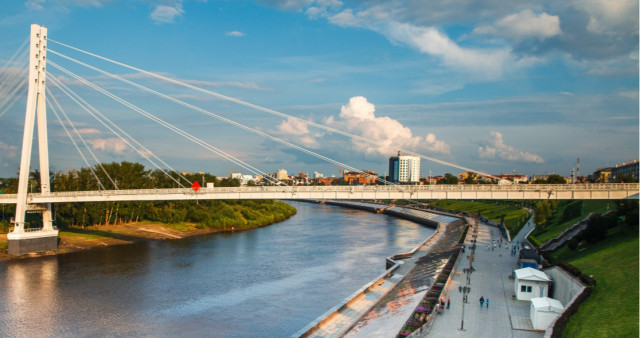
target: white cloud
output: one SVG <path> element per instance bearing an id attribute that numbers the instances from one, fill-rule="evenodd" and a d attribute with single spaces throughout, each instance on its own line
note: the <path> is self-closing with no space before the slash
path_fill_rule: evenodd
<path id="1" fill-rule="evenodd" d="M 155 22 L 159 24 L 166 23 L 174 23 L 176 19 L 184 14 L 184 10 L 182 8 L 182 1 L 176 2 L 173 6 L 169 5 L 157 5 L 150 15 L 151 19 L 155 21 Z"/>
<path id="2" fill-rule="evenodd" d="M 482 144 L 478 148 L 478 154 L 480 158 L 487 159 L 499 159 L 508 161 L 532 163 L 544 163 L 544 160 L 540 156 L 518 150 L 511 146 L 504 144 L 502 133 L 495 131 L 491 131 L 488 139 L 484 140 Z"/>
<path id="3" fill-rule="evenodd" d="M 445 65 L 455 70 L 464 72 L 468 75 L 478 75 L 484 78 L 493 79 L 502 77 L 505 70 L 530 65 L 534 60 L 530 58 L 515 59 L 511 54 L 511 49 L 507 47 L 493 48 L 473 48 L 463 47 L 454 41 L 444 32 L 432 26 L 424 26 L 396 20 L 393 15 L 393 11 L 384 6 L 375 6 L 359 12 L 355 12 L 349 8 L 343 10 L 337 14 L 327 15 L 328 22 L 343 27 L 357 27 L 369 29 L 384 35 L 390 41 L 416 49 L 422 53 L 440 58 Z"/>
<path id="4" fill-rule="evenodd" d="M 25 2 L 25 6 L 32 10 L 41 10 L 45 7 L 43 7 L 43 2 L 44 4 L 45 0 L 29 0 Z"/>
<path id="5" fill-rule="evenodd" d="M 9 145 L 0 141 L 0 150 L 2 151 L 2 155 L 11 158 L 16 156 L 17 147 L 15 146 Z"/>
<path id="6" fill-rule="evenodd" d="M 310 5 L 314 0 L 260 0 L 258 1 L 273 7 L 286 10 L 300 10 Z"/>
<path id="7" fill-rule="evenodd" d="M 79 128 L 81 129 L 77 129 L 78 133 L 86 135 L 93 134 L 101 134 L 101 131 L 97 130 L 99 129 L 91 128 Z"/>
<path id="8" fill-rule="evenodd" d="M 331 9 L 333 11 L 339 10 L 343 4 L 340 0 L 317 0 L 314 4 L 305 11 L 305 14 L 310 18 L 315 19 L 321 17 L 326 17 Z"/>
<path id="9" fill-rule="evenodd" d="M 238 31 L 231 31 L 226 33 L 226 36 L 237 37 L 244 37 L 245 35 L 245 33 Z"/>
<path id="10" fill-rule="evenodd" d="M 120 139 L 116 138 L 107 138 L 103 139 L 99 139 L 87 140 L 87 142 L 91 144 L 93 148 L 105 151 L 111 153 L 119 155 L 124 153 L 127 148 L 127 144 Z"/>
<path id="11" fill-rule="evenodd" d="M 305 147 L 310 148 L 318 148 L 320 144 L 317 139 L 323 135 L 319 133 L 312 134 L 309 130 L 307 124 L 300 120 L 295 118 L 289 117 L 288 119 L 281 122 L 278 126 L 276 133 L 283 135 L 292 136 L 295 142 L 300 144 Z"/>
<path id="12" fill-rule="evenodd" d="M 542 40 L 554 36 L 561 34 L 560 21 L 558 16 L 541 13 L 537 15 L 529 8 L 518 13 L 512 14 L 498 20 L 492 25 L 481 25 L 474 29 L 473 34 L 489 34 L 501 36 L 513 41 L 518 41 L 529 38 L 534 38 Z"/>
<path id="13" fill-rule="evenodd" d="M 498 78 L 502 76 L 506 65 L 512 62 L 509 48 L 489 49 L 480 49 L 464 48 L 460 46 L 443 33 L 432 27 L 421 27 L 403 23 L 391 22 L 383 32 L 389 38 L 394 41 L 401 42 L 417 49 L 423 53 L 440 57 L 447 66 L 457 69 L 481 75 L 488 78 Z"/>
<path id="14" fill-rule="evenodd" d="M 624 31 L 628 33 L 633 32 L 637 34 L 638 28 L 638 0 L 581 0 L 579 1 L 573 1 L 574 6 L 586 11 L 590 15 L 589 22 L 587 26 L 588 30 L 594 33 L 614 35 Z"/>
<path id="15" fill-rule="evenodd" d="M 369 155 L 382 155 L 387 156 L 392 155 L 398 151 L 398 147 L 416 151 L 426 151 L 436 153 L 450 153 L 450 146 L 443 141 L 437 139 L 434 133 L 430 133 L 423 138 L 418 136 L 413 136 L 411 130 L 403 125 L 398 121 L 386 116 L 380 117 L 375 117 L 375 106 L 367 101 L 365 97 L 359 96 L 351 97 L 348 104 L 342 106 L 338 120 L 331 116 L 325 122 L 329 125 L 340 128 L 361 136 L 379 141 L 379 143 L 375 144 L 355 139 L 351 142 L 355 149 Z"/>

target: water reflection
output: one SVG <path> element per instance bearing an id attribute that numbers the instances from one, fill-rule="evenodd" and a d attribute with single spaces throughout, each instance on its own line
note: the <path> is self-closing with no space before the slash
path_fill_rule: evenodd
<path id="1" fill-rule="evenodd" d="M 48 258 L 0 264 L 4 284 L 0 290 L 0 336 L 120 335 L 254 337 L 291 335 L 381 273 L 384 269 L 386 256 L 410 250 L 430 235 L 433 230 L 413 223 L 376 214 L 330 206 L 293 203 L 299 213 L 285 222 L 249 231 L 211 235 L 181 240 L 140 243 Z M 34 318 L 43 325 L 30 325 Z"/>

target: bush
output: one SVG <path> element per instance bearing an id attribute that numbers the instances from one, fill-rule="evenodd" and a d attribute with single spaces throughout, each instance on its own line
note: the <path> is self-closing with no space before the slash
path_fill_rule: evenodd
<path id="1" fill-rule="evenodd" d="M 613 215 L 604 216 L 599 214 L 595 214 L 588 220 L 587 227 L 584 233 L 584 238 L 590 243 L 594 243 L 603 239 L 606 237 L 607 231 L 608 229 L 616 226 L 617 222 L 617 218 Z"/>
<path id="2" fill-rule="evenodd" d="M 579 243 L 579 240 L 577 238 L 573 238 L 573 239 L 569 241 L 568 246 L 570 250 L 574 250 L 578 247 Z"/>

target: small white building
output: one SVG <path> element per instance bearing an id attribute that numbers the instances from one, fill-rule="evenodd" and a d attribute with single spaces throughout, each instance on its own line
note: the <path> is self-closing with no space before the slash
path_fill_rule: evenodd
<path id="1" fill-rule="evenodd" d="M 547 297 L 550 284 L 551 284 L 551 279 L 542 271 L 529 267 L 521 269 L 515 270 L 515 291 L 516 299 L 521 300 L 531 300 L 532 298 Z"/>
<path id="2" fill-rule="evenodd" d="M 530 318 L 532 325 L 535 330 L 546 330 L 547 328 L 555 318 L 561 314 L 564 308 L 562 304 L 558 300 L 546 297 L 540 298 L 531 298 L 530 314 Z"/>

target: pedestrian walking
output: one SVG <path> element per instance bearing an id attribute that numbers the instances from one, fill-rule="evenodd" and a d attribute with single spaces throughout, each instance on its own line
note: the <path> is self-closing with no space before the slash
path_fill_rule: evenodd
<path id="1" fill-rule="evenodd" d="M 489 304 L 490 302 L 488 298 L 486 300 L 486 307 L 489 308 Z"/>
<path id="2" fill-rule="evenodd" d="M 484 298 L 482 295 L 479 300 L 481 308 L 482 307 L 484 306 Z"/>
<path id="3" fill-rule="evenodd" d="M 447 298 L 447 303 L 446 308 L 449 309 L 450 307 L 450 297 Z"/>

